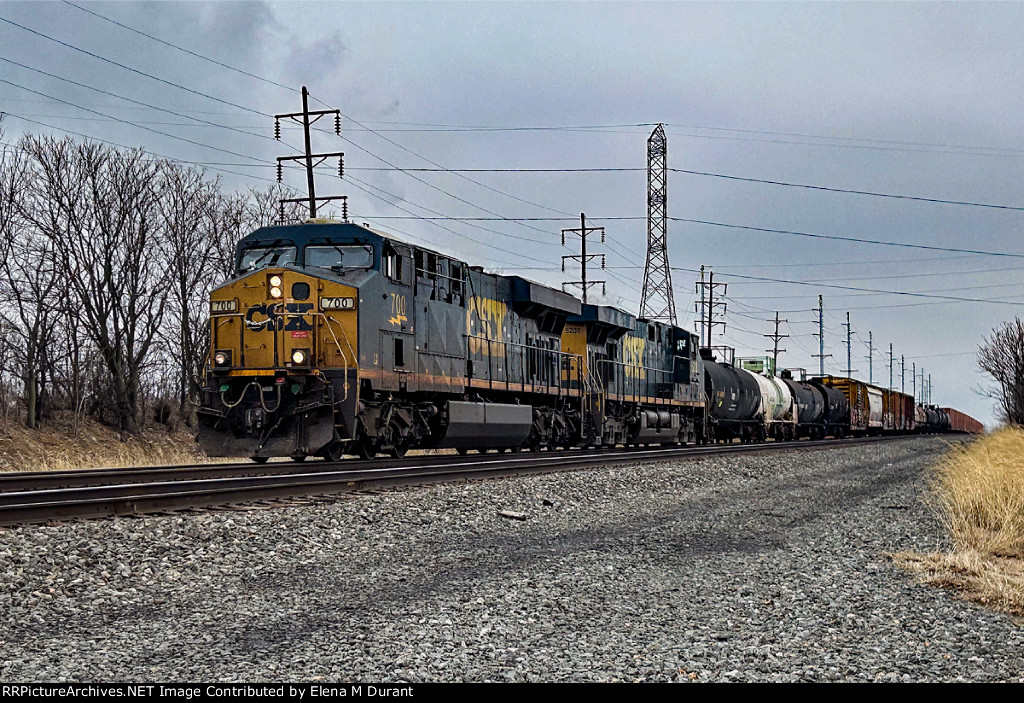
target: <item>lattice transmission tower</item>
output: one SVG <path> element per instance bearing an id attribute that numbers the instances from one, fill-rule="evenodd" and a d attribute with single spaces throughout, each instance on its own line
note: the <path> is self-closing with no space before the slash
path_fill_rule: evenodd
<path id="1" fill-rule="evenodd" d="M 663 126 L 658 124 L 648 141 L 648 243 L 641 304 L 639 316 L 646 319 L 664 321 L 675 326 L 676 318 L 667 248 L 667 142 Z"/>

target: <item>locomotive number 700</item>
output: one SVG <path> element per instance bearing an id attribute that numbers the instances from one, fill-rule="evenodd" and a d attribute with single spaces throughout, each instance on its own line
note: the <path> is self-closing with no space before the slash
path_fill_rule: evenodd
<path id="1" fill-rule="evenodd" d="M 391 309 L 392 315 L 399 315 L 403 316 L 406 315 L 406 309 L 407 305 L 405 296 L 393 293 L 391 293 L 392 311 Z"/>

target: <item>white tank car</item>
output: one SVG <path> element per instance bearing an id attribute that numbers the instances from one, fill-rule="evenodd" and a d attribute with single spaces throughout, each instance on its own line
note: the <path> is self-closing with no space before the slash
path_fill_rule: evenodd
<path id="1" fill-rule="evenodd" d="M 792 393 L 787 384 L 780 379 L 771 378 L 758 374 L 752 374 L 758 383 L 761 396 L 761 403 L 759 412 L 768 426 L 768 435 L 780 439 L 789 439 L 795 436 L 796 418 L 794 411 Z"/>

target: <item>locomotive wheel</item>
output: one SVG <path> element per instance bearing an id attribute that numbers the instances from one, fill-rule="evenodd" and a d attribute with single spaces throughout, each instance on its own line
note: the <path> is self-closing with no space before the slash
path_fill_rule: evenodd
<path id="1" fill-rule="evenodd" d="M 258 464 L 263 464 L 268 461 L 269 457 L 261 456 L 254 456 L 250 457 L 252 461 Z"/>
<path id="2" fill-rule="evenodd" d="M 295 462 L 300 462 L 298 463 L 304 462 L 308 455 L 302 454 L 298 454 L 296 455 L 291 455 L 290 459 Z"/>
<path id="3" fill-rule="evenodd" d="M 354 452 L 360 459 L 367 460 L 373 459 L 376 455 L 376 451 L 371 442 L 364 437 L 356 442 L 353 448 Z"/>
<path id="4" fill-rule="evenodd" d="M 410 440 L 402 435 L 401 430 L 393 421 L 389 426 L 387 435 L 385 441 L 390 447 L 387 453 L 394 458 L 399 459 L 405 456 L 410 446 Z"/>
<path id="5" fill-rule="evenodd" d="M 327 447 L 321 455 L 324 460 L 334 462 L 340 461 L 343 456 L 345 447 L 343 443 L 338 441 L 332 441 Z"/>
<path id="6" fill-rule="evenodd" d="M 460 456 L 465 456 L 469 453 L 469 449 L 465 447 L 459 447 L 455 449 Z"/>

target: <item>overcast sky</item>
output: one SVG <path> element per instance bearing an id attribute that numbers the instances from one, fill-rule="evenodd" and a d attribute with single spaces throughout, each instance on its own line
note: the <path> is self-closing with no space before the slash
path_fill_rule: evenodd
<path id="1" fill-rule="evenodd" d="M 911 362 L 933 375 L 933 400 L 992 423 L 992 403 L 974 391 L 985 383 L 974 357 L 980 338 L 1024 306 L 1024 193 L 1024 61 L 1024 5 L 1016 3 L 378 3 L 103 3 L 0 3 L 0 105 L 7 142 L 26 132 L 74 132 L 205 165 L 231 189 L 270 185 L 274 157 L 295 152 L 274 140 L 272 114 L 300 109 L 299 86 L 344 114 L 342 137 L 316 132 L 314 151 L 346 151 L 345 183 L 325 163 L 317 194 L 349 194 L 351 218 L 458 255 L 473 264 L 560 285 L 560 228 L 577 226 L 580 212 L 607 231 L 607 270 L 589 276 L 608 279 L 606 302 L 638 312 L 646 243 L 646 142 L 654 124 L 665 123 L 670 168 L 720 175 L 669 174 L 668 211 L 672 218 L 718 223 L 669 222 L 669 253 L 680 325 L 694 327 L 694 271 L 704 264 L 728 285 L 725 335 L 713 340 L 736 347 L 738 355 L 764 354 L 773 311 L 785 318 L 780 365 L 817 371 L 816 296 L 824 295 L 826 371 L 846 369 L 845 314 L 852 315 L 854 376 L 868 378 L 868 331 L 874 333 L 874 380 L 886 386 L 888 344 L 895 345 L 894 387 L 900 388 L 900 354 L 906 358 L 906 390 L 911 391 Z M 1006 206 L 1012 209 L 908 200 L 725 179 L 722 175 L 841 189 Z M 600 172 L 519 173 L 410 171 L 410 169 L 636 169 Z M 932 250 L 742 229 L 735 226 L 941 248 Z M 569 218 L 561 220 L 453 222 L 422 217 Z M 297 147 L 302 134 L 285 126 L 284 141 Z M 35 72 L 40 70 L 114 95 L 104 94 Z M 923 293 L 919 297 L 846 288 Z M 304 187 L 300 171 L 285 180 Z M 207 59 L 259 76 L 249 77 Z"/>

